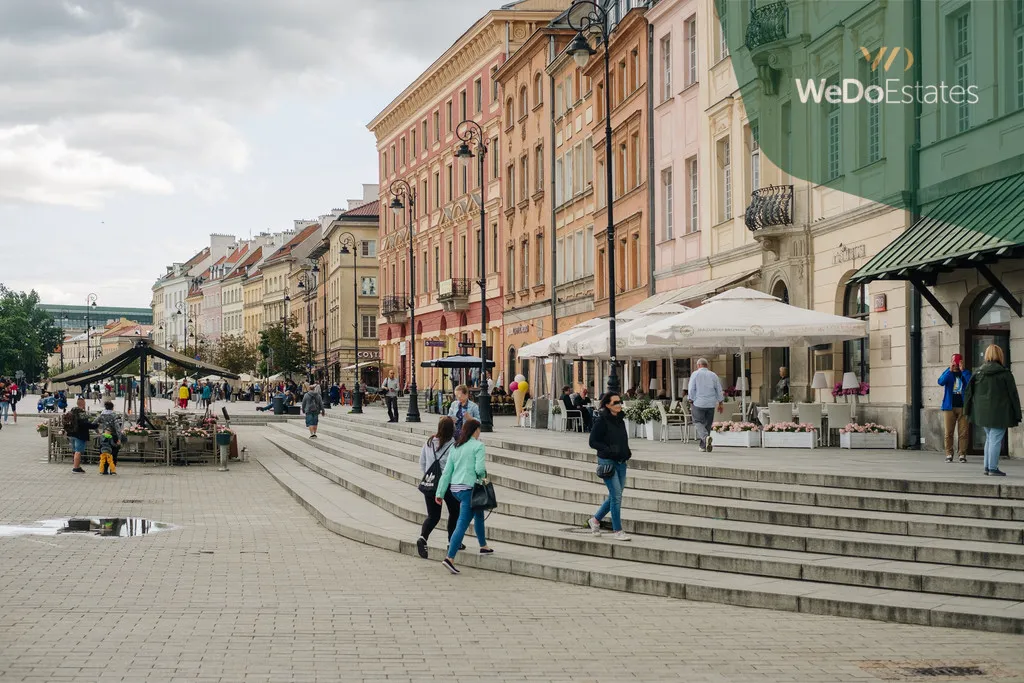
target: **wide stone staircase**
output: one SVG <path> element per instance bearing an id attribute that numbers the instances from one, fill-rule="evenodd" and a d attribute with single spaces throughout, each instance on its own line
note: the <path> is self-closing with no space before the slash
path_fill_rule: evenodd
<path id="1" fill-rule="evenodd" d="M 479 556 L 471 529 L 457 563 L 472 567 L 624 591 L 763 608 L 999 632 L 1024 633 L 1024 488 L 1011 482 L 962 483 L 754 469 L 680 463 L 635 455 L 623 499 L 623 527 L 634 539 L 624 543 L 590 533 L 585 524 L 607 491 L 594 473 L 596 458 L 581 440 L 580 449 L 529 445 L 499 434 L 486 435 L 489 477 L 496 487 L 499 505 L 487 521 L 488 539 L 497 550 L 493 556 Z M 271 453 L 255 456 L 267 471 L 327 528 L 355 540 L 412 555 L 425 513 L 417 457 L 431 425 L 381 424 L 379 415 L 356 417 L 333 411 L 320 422 L 319 438 L 312 441 L 300 423 L 270 423 Z M 430 539 L 430 559 L 443 558 L 444 519 Z"/>

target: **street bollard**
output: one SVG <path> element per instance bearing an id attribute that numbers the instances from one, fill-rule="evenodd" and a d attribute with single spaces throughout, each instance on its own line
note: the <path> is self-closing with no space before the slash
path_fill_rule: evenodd
<path id="1" fill-rule="evenodd" d="M 230 449 L 230 445 L 219 445 L 220 461 L 220 466 L 217 471 L 225 472 L 228 471 L 227 464 Z"/>

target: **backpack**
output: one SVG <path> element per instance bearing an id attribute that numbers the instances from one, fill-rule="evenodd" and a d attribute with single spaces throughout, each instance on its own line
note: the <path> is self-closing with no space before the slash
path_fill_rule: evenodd
<path id="1" fill-rule="evenodd" d="M 71 434 L 77 428 L 78 414 L 77 409 L 74 409 L 64 414 L 62 420 L 63 427 L 66 434 Z"/>
<path id="2" fill-rule="evenodd" d="M 433 463 L 429 466 L 417 488 L 425 494 L 435 494 L 437 485 L 442 473 L 440 463 L 441 459 L 450 448 L 451 441 L 439 456 L 436 452 L 433 445 L 433 440 L 431 437 L 430 446 L 435 458 Z"/>

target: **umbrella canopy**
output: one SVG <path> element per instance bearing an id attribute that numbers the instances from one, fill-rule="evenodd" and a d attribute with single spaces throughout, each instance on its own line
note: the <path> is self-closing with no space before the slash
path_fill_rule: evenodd
<path id="1" fill-rule="evenodd" d="M 480 368 L 482 360 L 478 357 L 465 355 L 455 355 L 426 361 L 421 363 L 421 367 L 434 368 L 444 368 L 467 369 Z M 486 363 L 489 368 L 495 365 L 494 361 L 488 359 Z"/>
<path id="2" fill-rule="evenodd" d="M 745 350 L 751 348 L 814 345 L 866 337 L 870 331 L 867 322 L 789 305 L 777 298 L 759 291 L 738 287 L 708 299 L 700 306 L 630 333 L 628 342 L 631 347 L 651 347 L 672 348 L 679 352 L 718 351 L 739 348 L 741 353 L 741 373 L 745 376 Z M 746 393 L 743 393 L 743 414 L 746 414 Z"/>
<path id="3" fill-rule="evenodd" d="M 537 358 L 562 355 L 574 355 L 575 347 L 573 343 L 575 339 L 595 330 L 603 329 L 607 331 L 607 319 L 601 318 L 595 318 L 583 322 L 565 331 L 534 343 L 528 344 L 519 349 L 517 356 L 521 359 L 526 358 Z"/>
<path id="4" fill-rule="evenodd" d="M 633 331 L 640 331 L 672 316 L 691 310 L 687 307 L 679 304 L 669 303 L 656 306 L 632 319 L 620 320 L 616 333 L 617 356 L 623 356 L 640 359 L 649 358 L 661 358 L 667 355 L 666 349 L 652 346 L 632 347 L 629 343 L 629 334 Z M 574 339 L 576 355 L 586 358 L 606 360 L 610 358 L 609 334 L 606 320 L 605 325 L 590 328 L 585 333 Z"/>
<path id="5" fill-rule="evenodd" d="M 239 380 L 243 382 L 249 383 L 257 381 L 257 378 L 247 373 L 241 373 L 239 376 Z"/>

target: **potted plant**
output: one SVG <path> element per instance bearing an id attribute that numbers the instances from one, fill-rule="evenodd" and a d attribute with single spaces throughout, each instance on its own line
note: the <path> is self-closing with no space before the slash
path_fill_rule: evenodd
<path id="1" fill-rule="evenodd" d="M 189 450 L 200 451 L 206 450 L 209 443 L 210 433 L 206 430 L 200 427 L 187 427 L 179 432 L 179 436 L 183 438 L 187 449 Z"/>
<path id="2" fill-rule="evenodd" d="M 49 425 L 46 423 L 39 423 L 36 428 L 37 433 L 43 438 L 47 438 L 49 435 Z"/>
<path id="3" fill-rule="evenodd" d="M 660 439 L 663 426 L 661 419 L 661 413 L 656 406 L 649 402 L 647 407 L 643 409 L 643 416 L 647 439 L 653 441 Z"/>
<path id="4" fill-rule="evenodd" d="M 817 436 L 814 425 L 805 423 L 782 422 L 784 423 L 773 423 L 765 426 L 762 435 L 762 445 L 766 448 L 815 448 Z"/>
<path id="5" fill-rule="evenodd" d="M 141 445 L 145 443 L 149 436 L 149 430 L 141 425 L 132 425 L 122 430 L 125 436 L 129 445 Z"/>
<path id="6" fill-rule="evenodd" d="M 558 401 L 551 403 L 551 419 L 549 423 L 549 429 L 556 431 L 560 431 L 563 429 L 564 421 L 562 406 Z"/>
<path id="7" fill-rule="evenodd" d="M 637 427 L 641 428 L 646 422 L 645 412 L 649 404 L 649 399 L 640 399 L 631 402 L 624 412 L 624 418 L 626 422 L 627 432 L 631 437 L 637 436 Z"/>
<path id="8" fill-rule="evenodd" d="M 216 442 L 218 446 L 229 446 L 234 433 L 230 428 L 222 425 L 216 425 Z"/>
<path id="9" fill-rule="evenodd" d="M 861 425 L 850 423 L 839 430 L 840 436 L 840 448 L 853 449 L 871 448 L 882 449 L 894 449 L 898 448 L 896 428 L 872 423 Z"/>
<path id="10" fill-rule="evenodd" d="M 749 448 L 761 446 L 761 432 L 757 424 L 749 422 L 728 422 L 717 422 L 712 425 L 713 434 L 712 441 L 714 446 L 736 446 Z"/>

